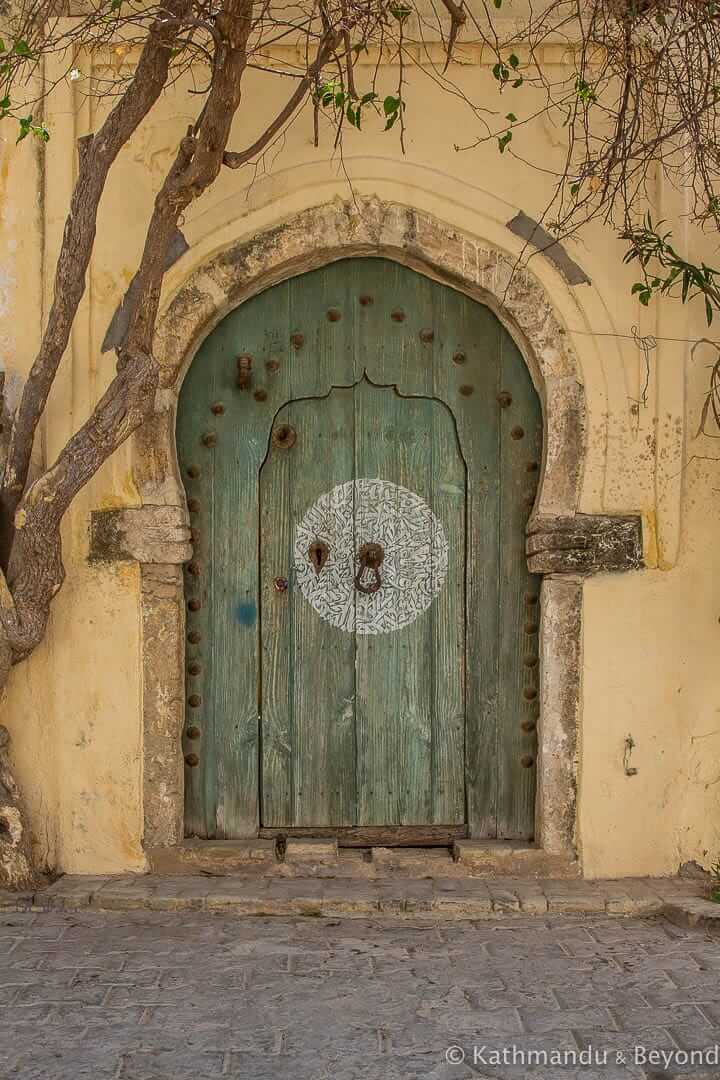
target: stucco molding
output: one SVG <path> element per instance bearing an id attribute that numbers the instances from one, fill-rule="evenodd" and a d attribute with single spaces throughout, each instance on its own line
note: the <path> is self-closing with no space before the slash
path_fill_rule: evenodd
<path id="1" fill-rule="evenodd" d="M 133 480 L 146 508 L 172 510 L 179 532 L 185 527 L 185 497 L 178 470 L 175 442 L 175 419 L 180 386 L 199 344 L 230 310 L 273 284 L 341 258 L 371 255 L 393 259 L 451 286 L 489 306 L 508 329 L 524 355 L 542 403 L 544 418 L 544 455 L 540 486 L 533 519 L 546 525 L 576 518 L 586 452 L 585 396 L 579 361 L 548 293 L 528 268 L 517 268 L 513 256 L 423 212 L 373 197 L 353 202 L 336 201 L 304 211 L 260 234 L 240 239 L 212 255 L 192 270 L 164 308 L 157 331 L 156 355 L 162 369 L 155 412 L 132 440 Z M 177 772 L 184 715 L 184 594 L 178 555 L 187 538 L 180 536 L 164 561 L 150 535 L 155 517 L 146 520 L 147 538 L 132 532 L 144 519 L 117 517 L 118 548 L 142 563 L 144 770 L 144 840 L 146 848 L 172 846 L 182 840 L 182 784 Z M 576 792 L 573 765 L 553 763 L 554 747 L 564 752 L 577 744 L 580 675 L 579 663 L 582 585 L 574 581 L 563 587 L 556 578 L 546 580 L 541 623 L 543 662 L 551 677 L 543 674 L 540 731 L 538 802 L 540 842 L 550 844 L 554 853 L 575 857 Z M 570 611 L 563 588 L 575 598 Z M 178 265 L 193 257 L 191 250 Z"/>
<path id="2" fill-rule="evenodd" d="M 532 573 L 587 575 L 602 572 L 636 570 L 643 566 L 641 518 L 637 515 L 620 516 L 579 514 L 571 517 L 546 520 L 535 518 L 529 527 L 526 548 L 529 569 Z"/>
<path id="3" fill-rule="evenodd" d="M 89 557 L 91 561 L 122 561 L 133 560 L 143 564 L 182 564 L 192 557 L 192 549 L 187 510 L 185 506 L 159 506 L 148 505 L 135 508 L 114 508 L 92 511 L 90 523 L 90 546 Z"/>
<path id="4" fill-rule="evenodd" d="M 538 725 L 537 790 L 536 812 L 538 829 L 537 840 L 541 848 L 549 855 L 567 855 L 576 853 L 578 765 L 581 679 L 582 671 L 582 580 L 564 576 L 544 578 L 541 593 L 540 669 L 541 687 L 541 707 Z"/>

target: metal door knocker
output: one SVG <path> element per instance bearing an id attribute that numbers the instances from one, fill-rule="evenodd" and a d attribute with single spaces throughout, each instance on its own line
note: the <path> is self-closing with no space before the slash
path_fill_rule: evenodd
<path id="1" fill-rule="evenodd" d="M 382 583 L 379 569 L 384 559 L 384 548 L 378 543 L 366 543 L 361 546 L 358 553 L 360 568 L 355 577 L 354 583 L 357 590 L 365 594 L 373 594 L 381 588 Z M 375 577 L 367 584 L 363 584 L 363 577 L 366 571 L 371 572 Z"/>

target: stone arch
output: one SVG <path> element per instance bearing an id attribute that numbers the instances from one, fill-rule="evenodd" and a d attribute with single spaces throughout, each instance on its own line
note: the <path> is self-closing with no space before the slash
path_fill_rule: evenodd
<path id="1" fill-rule="evenodd" d="M 153 865 L 162 866 L 154 853 L 183 845 L 183 764 L 179 743 L 184 717 L 184 615 L 182 565 L 190 556 L 185 500 L 177 466 L 175 424 L 178 395 L 185 374 L 201 342 L 230 310 L 274 284 L 327 263 L 354 256 L 380 256 L 393 259 L 463 292 L 491 308 L 512 335 L 524 355 L 541 401 L 544 420 L 543 466 L 538 497 L 531 520 L 528 547 L 530 570 L 544 574 L 541 622 L 541 680 L 536 847 L 521 853 L 508 872 L 530 870 L 527 860 L 542 858 L 543 873 L 576 870 L 576 769 L 580 679 L 582 576 L 598 569 L 623 569 L 639 565 L 639 519 L 578 515 L 586 445 L 585 397 L 579 362 L 547 292 L 536 277 L 505 252 L 415 209 L 370 198 L 352 202 L 333 202 L 304 211 L 268 231 L 219 250 L 191 272 L 164 307 L 156 336 L 156 353 L 162 372 L 154 413 L 132 440 L 132 467 L 141 507 L 93 514 L 93 543 L 107 557 L 134 559 L 141 564 L 141 601 L 144 750 L 144 843 Z"/>
<path id="2" fill-rule="evenodd" d="M 172 468 L 173 451 L 172 438 L 168 438 L 165 412 L 173 415 L 181 381 L 200 343 L 231 309 L 277 282 L 345 257 L 376 255 L 395 260 L 463 292 L 491 308 L 512 335 L 524 355 L 542 403 L 545 427 L 544 467 L 535 517 L 574 515 L 579 504 L 585 453 L 585 401 L 579 360 L 542 284 L 526 267 L 517 268 L 514 257 L 420 211 L 372 198 L 348 203 L 336 201 L 303 212 L 264 233 L 220 251 L 194 270 L 167 304 L 160 319 L 156 339 L 156 354 L 161 366 L 161 391 L 155 418 L 146 424 L 134 458 L 134 476 L 144 502 L 176 504 L 182 497 L 179 481 L 175 478 L 176 499 L 167 469 L 157 472 L 158 461 L 144 451 L 150 439 L 155 447 L 165 443 L 167 467 Z"/>

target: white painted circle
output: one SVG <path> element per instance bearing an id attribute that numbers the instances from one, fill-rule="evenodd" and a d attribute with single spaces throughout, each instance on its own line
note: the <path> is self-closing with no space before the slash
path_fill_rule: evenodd
<path id="1" fill-rule="evenodd" d="M 295 578 L 305 598 L 322 618 L 342 630 L 362 634 L 384 634 L 407 626 L 428 608 L 442 587 L 448 571 L 448 544 L 442 524 L 424 500 L 409 489 L 381 479 L 359 479 L 338 485 L 321 496 L 310 508 L 296 527 L 294 550 Z M 355 577 L 359 567 L 356 554 L 364 543 L 380 543 L 385 551 L 380 571 L 382 584 L 378 592 L 367 594 L 355 588 Z M 316 540 L 328 545 L 327 560 L 320 573 L 316 573 L 308 554 L 309 547 Z"/>

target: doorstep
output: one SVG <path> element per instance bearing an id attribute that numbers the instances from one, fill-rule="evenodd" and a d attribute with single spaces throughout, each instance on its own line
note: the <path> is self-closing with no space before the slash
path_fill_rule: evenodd
<path id="1" fill-rule="evenodd" d="M 352 878 L 282 878 L 233 875 L 145 875 L 91 876 L 67 875 L 35 893 L 0 893 L 0 910 L 182 911 L 191 910 L 232 913 L 240 916 L 403 917 L 425 916 L 435 920 L 511 918 L 518 915 L 557 913 L 630 915 L 643 916 L 661 914 L 685 925 L 720 930 L 720 907 L 702 898 L 702 883 L 677 878 L 659 879 L 584 880 L 519 878 L 489 879 L 434 878 L 428 879 L 392 878 L 360 881 Z"/>
<path id="2" fill-rule="evenodd" d="M 161 875 L 190 874 L 241 874 L 283 878 L 317 876 L 370 880 L 397 876 L 405 878 L 466 878 L 491 876 L 552 879 L 581 877 L 577 860 L 565 855 L 549 854 L 539 847 L 527 843 L 459 840 L 451 847 L 405 847 L 339 848 L 335 839 L 289 838 L 284 843 L 259 838 L 242 841 L 188 840 L 178 846 L 148 849 L 147 854 L 150 872 Z"/>

